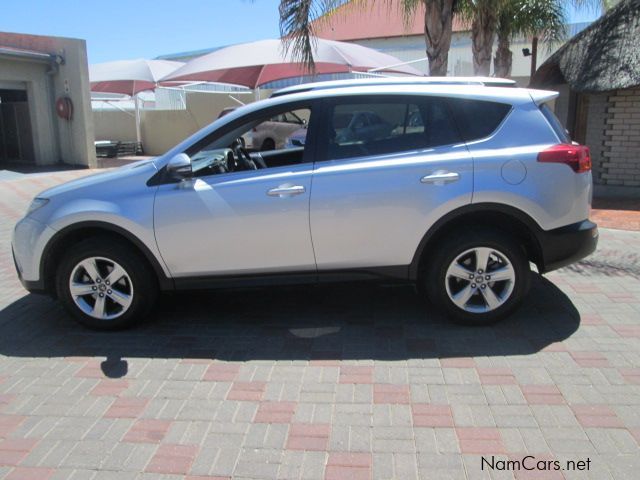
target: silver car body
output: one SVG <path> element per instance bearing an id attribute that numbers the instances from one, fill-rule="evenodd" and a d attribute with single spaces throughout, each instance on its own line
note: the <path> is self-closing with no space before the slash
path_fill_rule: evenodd
<path id="1" fill-rule="evenodd" d="M 590 172 L 578 175 L 565 165 L 537 163 L 537 153 L 561 141 L 537 106 L 558 96 L 553 92 L 474 85 L 381 85 L 347 86 L 283 95 L 238 108 L 157 158 L 61 185 L 38 195 L 49 201 L 18 222 L 13 237 L 13 249 L 20 276 L 26 283 L 42 282 L 43 252 L 53 236 L 77 224 L 107 224 L 127 232 L 149 251 L 168 279 L 236 274 L 325 271 L 360 268 L 410 265 L 425 234 L 440 219 L 459 208 L 480 203 L 500 204 L 526 213 L 543 232 L 588 219 L 592 184 Z M 278 105 L 340 96 L 381 95 L 421 95 L 498 101 L 512 105 L 512 110 L 491 136 L 472 142 L 424 150 L 220 174 L 161 185 L 148 185 L 148 181 L 173 158 L 217 129 L 247 114 Z M 267 195 L 268 190 L 290 186 L 302 187 L 296 195 Z"/>

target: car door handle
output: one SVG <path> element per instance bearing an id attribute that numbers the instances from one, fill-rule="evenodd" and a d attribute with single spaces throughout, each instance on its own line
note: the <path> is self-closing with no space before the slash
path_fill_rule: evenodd
<path id="1" fill-rule="evenodd" d="M 452 172 L 440 170 L 428 175 L 421 178 L 421 183 L 429 184 L 442 185 L 449 183 L 455 182 L 459 180 L 460 176 L 457 172 Z"/>
<path id="2" fill-rule="evenodd" d="M 305 193 L 305 187 L 300 185 L 281 185 L 281 186 L 268 190 L 267 193 L 268 196 L 279 197 L 284 197 L 298 195 Z"/>

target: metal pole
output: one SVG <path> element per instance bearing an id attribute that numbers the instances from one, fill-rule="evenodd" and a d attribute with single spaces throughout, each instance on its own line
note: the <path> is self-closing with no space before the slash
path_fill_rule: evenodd
<path id="1" fill-rule="evenodd" d="M 136 133 L 136 138 L 137 144 L 142 144 L 141 143 L 141 136 L 140 119 L 139 96 L 137 93 L 134 96 L 135 113 Z M 136 152 L 137 150 L 137 145 L 136 146 Z"/>
<path id="2" fill-rule="evenodd" d="M 534 36 L 532 40 L 531 64 L 531 66 L 530 78 L 532 78 L 536 71 L 537 67 L 537 57 L 538 37 Z"/>

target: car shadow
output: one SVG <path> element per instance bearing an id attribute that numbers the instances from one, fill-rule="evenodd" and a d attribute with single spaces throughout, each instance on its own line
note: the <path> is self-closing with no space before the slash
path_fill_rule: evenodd
<path id="1" fill-rule="evenodd" d="M 410 286 L 362 284 L 340 284 L 327 286 L 271 288 L 185 293 L 164 296 L 150 320 L 132 329 L 114 332 L 99 332 L 88 330 L 75 323 L 57 302 L 43 296 L 27 295 L 0 311 L 0 354 L 13 357 L 106 357 L 101 368 L 107 377 L 121 377 L 127 374 L 126 357 L 215 359 L 228 361 L 265 360 L 342 360 L 361 359 L 396 360 L 484 356 L 528 355 L 567 338 L 579 328 L 580 316 L 568 297 L 544 277 L 535 274 L 531 292 L 522 308 L 507 320 L 492 326 L 480 328 L 454 325 L 423 302 Z"/>
<path id="2" fill-rule="evenodd" d="M 107 357 L 101 367 L 108 377 L 121 377 L 127 374 L 126 357 L 216 359 L 227 361 L 270 360 L 341 360 L 360 359 L 397 360 L 483 356 L 528 355 L 567 338 L 579 328 L 580 316 L 568 297 L 544 277 L 535 275 L 531 292 L 521 309 L 510 318 L 496 325 L 480 328 L 453 325 L 423 302 L 411 286 L 356 284 L 215 291 L 167 295 L 163 297 L 151 319 L 133 329 L 113 332 L 95 332 L 77 325 L 56 301 L 44 296 L 27 295 L 0 311 L 0 354 L 13 357 Z"/>

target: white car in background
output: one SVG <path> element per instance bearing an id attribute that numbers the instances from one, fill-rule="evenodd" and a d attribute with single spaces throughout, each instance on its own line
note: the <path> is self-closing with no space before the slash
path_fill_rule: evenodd
<path id="1" fill-rule="evenodd" d="M 304 131 L 306 137 L 306 128 L 307 120 L 303 118 L 295 112 L 285 112 L 287 113 L 277 115 L 270 119 L 261 123 L 255 127 L 249 132 L 242 139 L 246 147 L 253 151 L 269 151 L 292 147 L 287 143 L 289 137 L 299 131 Z M 221 111 L 218 118 L 221 118 L 230 113 L 236 110 L 236 107 L 227 107 Z"/>
<path id="2" fill-rule="evenodd" d="M 264 151 L 277 150 L 286 148 L 286 144 L 287 138 L 295 132 L 306 126 L 306 120 L 297 115 L 295 112 L 285 112 L 287 113 L 277 115 L 270 119 L 256 126 L 251 133 L 250 144 L 251 148 L 256 151 Z"/>

